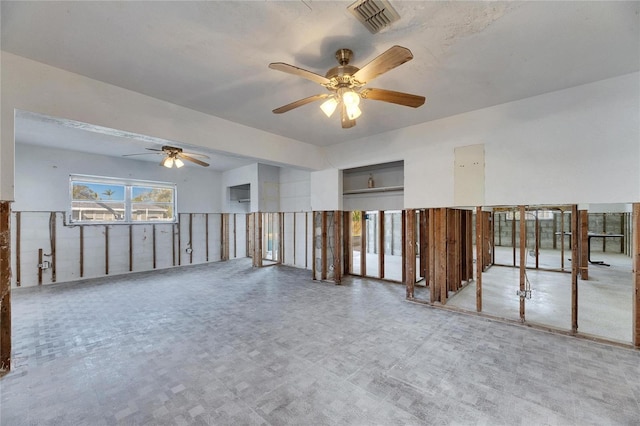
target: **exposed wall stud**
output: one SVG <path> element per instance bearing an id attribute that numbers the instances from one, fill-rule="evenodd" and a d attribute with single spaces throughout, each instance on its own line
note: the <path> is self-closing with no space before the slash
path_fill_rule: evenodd
<path id="1" fill-rule="evenodd" d="M 157 265 L 156 240 L 156 226 L 154 223 L 152 226 L 152 249 L 153 265 L 153 269 L 156 269 Z"/>
<path id="2" fill-rule="evenodd" d="M 104 234 L 105 238 L 105 275 L 109 275 L 109 226 L 105 224 L 105 230 Z"/>
<path id="3" fill-rule="evenodd" d="M 640 203 L 634 203 L 632 213 L 632 241 L 633 263 L 633 311 L 632 318 L 633 323 L 632 330 L 632 342 L 634 346 L 640 348 Z"/>
<path id="4" fill-rule="evenodd" d="M 129 251 L 129 272 L 133 271 L 133 229 L 131 223 L 128 227 Z"/>
<path id="5" fill-rule="evenodd" d="M 189 250 L 189 263 L 192 264 L 193 262 L 193 214 L 189 212 L 189 222 L 188 226 L 189 238 L 189 243 L 188 241 L 187 247 Z"/>
<path id="6" fill-rule="evenodd" d="M 519 246 L 520 250 L 519 263 L 520 278 L 519 282 L 520 296 L 520 319 L 523 323 L 525 320 L 525 296 L 524 296 L 526 288 L 526 209 L 524 205 L 518 206 L 519 212 L 519 220 L 520 224 L 519 235 Z"/>
<path id="7" fill-rule="evenodd" d="M 406 267 L 405 265 L 406 272 L 405 276 L 406 298 L 410 300 L 414 299 L 416 276 L 415 265 L 416 267 L 416 210 L 408 209 L 410 210 L 406 210 L 406 235 L 404 249 Z"/>
<path id="8" fill-rule="evenodd" d="M 321 280 L 327 280 L 327 212 L 322 210 L 321 217 Z"/>
<path id="9" fill-rule="evenodd" d="M 581 225 L 581 221 L 582 211 L 578 211 L 577 205 L 572 206 L 571 216 L 572 254 L 572 271 L 571 294 L 571 328 L 573 333 L 577 333 L 578 327 L 578 275 L 583 266 L 581 262 L 580 250 L 582 250 L 582 240 L 579 236 Z"/>
<path id="10" fill-rule="evenodd" d="M 10 220 L 11 214 L 10 201 L 0 201 L 0 375 L 6 374 L 11 368 L 11 300 L 11 235 Z"/>
<path id="11" fill-rule="evenodd" d="M 21 212 L 16 212 L 16 243 L 15 247 L 16 257 L 16 266 L 15 270 L 16 280 L 16 286 L 19 287 L 21 286 Z"/>
<path id="12" fill-rule="evenodd" d="M 339 211 L 333 211 L 334 233 L 334 237 L 333 264 L 334 282 L 337 284 L 341 284 L 342 280 L 342 237 L 341 233 L 342 223 L 342 213 Z"/>
<path id="13" fill-rule="evenodd" d="M 79 226 L 79 257 L 80 269 L 79 273 L 81 278 L 84 277 L 84 226 Z"/>
<path id="14" fill-rule="evenodd" d="M 483 223 L 483 216 L 482 207 L 476 207 L 476 308 L 477 312 L 482 312 L 482 277 L 484 261 L 483 258 L 484 253 L 483 246 L 484 239 L 482 221 Z"/>
<path id="15" fill-rule="evenodd" d="M 206 262 L 209 262 L 209 214 L 204 214 L 205 224 L 205 258 Z"/>
<path id="16" fill-rule="evenodd" d="M 579 246 L 579 250 L 578 254 L 579 258 L 580 274 L 582 280 L 588 280 L 588 256 L 589 258 L 588 248 L 589 244 L 588 239 L 588 210 L 578 210 L 579 224 L 579 232 L 577 237 L 573 238 L 574 244 Z"/>
<path id="17" fill-rule="evenodd" d="M 366 274 L 366 254 L 367 244 L 366 237 L 367 227 L 366 225 L 367 223 L 365 219 L 366 213 L 365 211 L 360 211 L 361 244 L 360 251 L 361 249 L 360 260 L 360 275 L 364 277 Z"/>

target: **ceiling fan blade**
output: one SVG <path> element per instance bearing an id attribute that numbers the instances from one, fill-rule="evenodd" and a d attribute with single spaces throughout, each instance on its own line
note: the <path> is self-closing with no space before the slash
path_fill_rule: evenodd
<path id="1" fill-rule="evenodd" d="M 181 153 L 177 155 L 177 158 L 182 158 L 180 159 L 186 160 L 192 162 L 201 166 L 207 167 L 210 165 L 209 164 L 198 159 L 192 157 L 183 153 Z"/>
<path id="2" fill-rule="evenodd" d="M 164 154 L 161 152 L 155 152 L 151 153 L 143 153 L 127 154 L 121 155 L 124 157 L 132 156 L 145 155 L 153 155 Z"/>
<path id="3" fill-rule="evenodd" d="M 203 154 L 188 152 L 183 152 L 180 154 L 187 155 L 193 157 L 198 157 L 207 159 L 211 157 L 208 156 Z"/>
<path id="4" fill-rule="evenodd" d="M 288 64 L 279 62 L 269 64 L 269 68 L 291 74 L 299 76 L 323 85 L 328 83 L 331 81 L 329 79 L 323 76 L 301 68 Z"/>
<path id="5" fill-rule="evenodd" d="M 426 102 L 426 97 L 406 93 L 374 88 L 368 88 L 363 90 L 360 94 L 363 99 L 369 99 L 387 102 L 410 107 L 416 108 L 421 106 Z"/>
<path id="6" fill-rule="evenodd" d="M 161 152 L 162 152 L 165 150 L 153 148 L 144 148 L 147 150 Z"/>
<path id="7" fill-rule="evenodd" d="M 354 119 L 352 120 L 348 118 L 347 109 L 346 111 L 346 107 L 343 102 L 342 104 L 341 113 L 341 120 L 342 128 L 350 128 L 355 126 L 356 124 L 356 120 Z"/>
<path id="8" fill-rule="evenodd" d="M 396 45 L 381 54 L 363 67 L 352 76 L 361 83 L 366 83 L 372 80 L 378 76 L 412 59 L 413 55 L 409 49 Z"/>
<path id="9" fill-rule="evenodd" d="M 286 112 L 296 108 L 318 100 L 326 98 L 332 95 L 329 94 L 319 94 L 304 98 L 294 102 L 275 109 L 274 108 L 273 113 L 278 114 Z"/>

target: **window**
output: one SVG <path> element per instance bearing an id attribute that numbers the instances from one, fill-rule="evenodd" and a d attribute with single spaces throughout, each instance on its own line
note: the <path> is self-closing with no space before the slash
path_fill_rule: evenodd
<path id="1" fill-rule="evenodd" d="M 177 222 L 176 207 L 176 185 L 172 183 L 130 180 L 92 176 L 76 175 L 70 175 L 70 222 L 79 224 L 118 223 L 128 224 L 132 223 Z"/>

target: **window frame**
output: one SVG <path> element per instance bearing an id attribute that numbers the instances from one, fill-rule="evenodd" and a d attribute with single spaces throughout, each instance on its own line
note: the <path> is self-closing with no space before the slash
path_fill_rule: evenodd
<path id="1" fill-rule="evenodd" d="M 89 175 L 74 174 L 70 174 L 68 187 L 69 193 L 68 209 L 67 213 L 68 223 L 72 225 L 121 225 L 144 224 L 174 224 L 178 223 L 179 216 L 177 210 L 177 183 L 135 179 L 127 179 Z M 83 220 L 74 218 L 74 201 L 83 201 L 73 199 L 73 189 L 74 183 L 83 183 L 119 186 L 124 188 L 124 216 L 122 220 Z M 173 217 L 166 220 L 134 220 L 133 215 L 132 206 L 138 202 L 132 200 L 133 187 L 168 189 L 172 191 L 172 202 L 160 202 L 164 204 L 170 204 L 172 209 Z"/>

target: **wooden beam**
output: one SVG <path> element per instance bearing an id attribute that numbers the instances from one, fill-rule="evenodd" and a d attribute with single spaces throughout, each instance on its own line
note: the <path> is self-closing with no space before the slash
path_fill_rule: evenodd
<path id="1" fill-rule="evenodd" d="M 105 224 L 105 230 L 104 234 L 105 238 L 105 275 L 109 275 L 109 226 Z"/>
<path id="2" fill-rule="evenodd" d="M 81 278 L 84 277 L 84 226 L 79 226 L 79 260 L 80 266 L 79 264 L 80 269 L 79 274 Z"/>
<path id="3" fill-rule="evenodd" d="M 321 280 L 327 280 L 327 212 L 322 210 L 321 217 Z"/>
<path id="4" fill-rule="evenodd" d="M 312 264 L 312 274 L 313 280 L 317 279 L 316 275 L 317 271 L 316 258 L 316 216 L 320 214 L 319 212 L 312 212 L 312 231 L 311 242 Z M 308 219 L 307 222 L 308 225 Z"/>
<path id="5" fill-rule="evenodd" d="M 343 216 L 343 226 L 342 230 L 343 238 L 343 275 L 351 273 L 352 269 L 352 263 L 351 230 L 351 224 L 352 212 L 348 211 L 342 212 Z"/>
<path id="6" fill-rule="evenodd" d="M 193 214 L 189 212 L 189 222 L 188 226 L 189 238 L 188 246 L 189 250 L 189 263 L 192 264 L 193 262 Z"/>
<path id="7" fill-rule="evenodd" d="M 483 246 L 484 239 L 482 221 L 483 223 L 483 216 L 482 207 L 476 207 L 476 308 L 477 312 L 482 312 L 482 277 L 484 261 L 483 258 L 484 251 Z"/>
<path id="8" fill-rule="evenodd" d="M 571 224 L 572 246 L 572 270 L 571 293 L 571 328 L 573 333 L 577 333 L 578 327 L 578 274 L 582 267 L 580 252 L 582 240 L 579 236 L 582 220 L 582 213 L 578 212 L 577 205 L 573 205 L 571 213 Z"/>
<path id="9" fill-rule="evenodd" d="M 436 277 L 436 281 L 440 290 L 439 300 L 441 304 L 446 304 L 448 297 L 447 272 L 447 208 L 437 208 L 438 214 L 436 228 L 437 235 L 436 240 L 437 245 L 435 254 L 437 266 Z"/>
<path id="10" fill-rule="evenodd" d="M 11 214 L 10 201 L 0 201 L 0 376 L 8 373 L 11 367 L 11 351 L 12 347 L 11 336 L 11 240 L 11 235 L 10 220 Z"/>
<path id="11" fill-rule="evenodd" d="M 632 332 L 632 342 L 635 347 L 640 348 L 640 203 L 634 203 L 632 211 L 632 242 L 633 264 L 633 302 L 632 319 L 633 323 Z"/>
<path id="12" fill-rule="evenodd" d="M 524 294 L 526 287 L 526 209 L 524 205 L 519 205 L 519 219 L 520 223 L 519 236 L 519 243 L 520 253 L 519 264 L 520 278 L 519 282 L 520 296 L 520 319 L 523 323 L 525 320 L 525 299 Z"/>
<path id="13" fill-rule="evenodd" d="M 285 253 L 284 230 L 284 218 L 285 216 L 283 212 L 275 213 L 278 218 L 278 245 L 279 249 L 278 258 L 278 263 L 284 264 L 285 260 Z"/>
<path id="14" fill-rule="evenodd" d="M 534 237 L 535 237 L 534 241 L 535 257 L 535 268 L 538 269 L 539 267 L 539 257 L 540 235 L 540 227 L 538 215 L 538 211 L 536 209 L 535 220 L 535 226 L 534 230 L 535 234 Z"/>
<path id="15" fill-rule="evenodd" d="M 492 212 L 483 212 L 483 228 L 484 242 L 483 246 L 484 252 L 483 256 L 484 264 L 483 266 L 485 271 L 494 263 L 494 260 L 491 253 L 495 254 L 494 245 L 493 231 L 492 220 Z"/>
<path id="16" fill-rule="evenodd" d="M 305 268 L 309 267 L 308 266 L 308 250 L 309 246 L 308 235 L 308 216 L 309 212 L 305 212 Z"/>
<path id="17" fill-rule="evenodd" d="M 21 212 L 16 212 L 16 243 L 15 247 L 16 257 L 16 286 L 19 287 L 21 286 Z M 82 227 L 79 228 L 82 229 Z"/>
<path id="18" fill-rule="evenodd" d="M 424 278 L 426 285 L 429 285 L 428 274 L 429 257 L 428 256 L 428 218 L 429 212 L 426 208 L 420 211 L 420 221 L 419 225 L 420 233 L 419 231 L 420 239 L 419 243 L 420 251 L 420 276 Z"/>
<path id="19" fill-rule="evenodd" d="M 128 227 L 129 245 L 129 272 L 133 271 L 133 231 L 132 226 L 130 223 Z"/>
<path id="20" fill-rule="evenodd" d="M 564 214 L 564 210 L 561 210 L 560 223 L 560 227 L 561 255 L 561 270 L 564 271 L 565 269 L 564 260 L 565 254 L 564 256 L 565 246 L 565 235 Z M 574 238 L 578 238 L 576 237 L 574 236 Z"/>
<path id="21" fill-rule="evenodd" d="M 51 253 L 50 251 L 51 263 L 52 281 L 54 284 L 57 280 L 57 255 L 56 251 L 57 241 L 57 233 L 56 229 L 57 225 L 57 217 L 56 212 L 51 212 L 49 221 L 50 235 L 50 245 Z"/>
<path id="22" fill-rule="evenodd" d="M 181 241 L 182 243 L 181 234 L 181 221 L 179 220 L 180 221 L 176 224 L 177 242 L 177 262 L 179 267 L 181 264 L 181 259 L 182 255 L 181 248 L 182 248 Z"/>
<path id="23" fill-rule="evenodd" d="M 512 241 L 513 261 L 513 267 L 517 266 L 516 265 L 516 214 L 515 210 L 511 213 L 513 214 L 512 219 Z"/>
<path id="24" fill-rule="evenodd" d="M 234 259 L 237 258 L 237 224 L 236 213 L 234 213 L 233 216 L 233 234 L 234 246 L 233 257 Z"/>
<path id="25" fill-rule="evenodd" d="M 402 276 L 401 278 L 402 282 L 406 282 L 406 277 L 407 273 L 406 266 L 406 245 L 402 243 Z M 407 214 L 406 210 L 402 210 L 401 215 L 401 224 L 402 236 L 401 241 L 406 241 L 407 236 L 406 227 L 407 229 L 406 220 L 406 214 Z"/>
<path id="26" fill-rule="evenodd" d="M 38 285 L 42 285 L 43 279 L 43 269 L 41 266 L 43 263 L 43 249 L 39 247 L 38 252 Z"/>
<path id="27" fill-rule="evenodd" d="M 209 262 L 209 215 L 207 212 L 205 215 L 204 213 L 205 225 L 205 258 L 206 262 Z"/>
<path id="28" fill-rule="evenodd" d="M 385 215 L 384 211 L 378 211 L 378 218 L 379 222 L 378 227 L 378 248 L 379 246 L 378 255 L 378 264 L 379 278 L 382 279 L 385 277 L 385 243 L 384 245 L 385 237 Z"/>
<path id="29" fill-rule="evenodd" d="M 333 271 L 334 273 L 334 282 L 337 284 L 341 284 L 342 280 L 342 238 L 341 233 L 342 215 L 340 211 L 333 211 L 334 233 L 334 248 L 333 253 L 334 257 L 333 261 L 334 267 Z"/>
<path id="30" fill-rule="evenodd" d="M 366 234 L 367 231 L 366 226 L 366 222 L 365 218 L 366 212 L 361 210 L 360 215 L 361 242 L 360 268 L 360 275 L 364 277 L 366 274 L 366 247 L 367 249 Z"/>
<path id="31" fill-rule="evenodd" d="M 436 219 L 437 209 L 428 209 L 428 253 L 428 265 L 427 269 L 428 281 L 430 292 L 430 302 L 433 303 L 439 300 L 439 289 L 436 282 L 436 237 L 437 239 L 436 230 Z"/>
<path id="32" fill-rule="evenodd" d="M 229 259 L 229 213 L 223 213 L 221 216 L 221 260 L 225 261 Z M 261 213 L 257 213 L 261 217 Z"/>
<path id="33" fill-rule="evenodd" d="M 156 238 L 156 226 L 154 223 L 152 226 L 152 255 L 153 269 L 156 269 L 157 265 L 157 259 Z"/>
<path id="34" fill-rule="evenodd" d="M 579 261 L 581 280 L 588 280 L 588 260 L 589 254 L 588 249 L 589 245 L 588 238 L 588 210 L 578 210 L 579 220 L 579 237 L 574 239 L 574 244 L 579 246 Z M 579 243 L 575 244 L 577 240 Z"/>
<path id="35" fill-rule="evenodd" d="M 416 210 L 410 209 L 406 211 L 406 234 L 404 250 L 406 267 L 405 268 L 406 272 L 405 276 L 406 296 L 408 300 L 414 300 L 414 295 L 416 276 L 415 270 L 416 262 L 416 255 L 415 251 L 416 243 Z"/>
<path id="36" fill-rule="evenodd" d="M 297 230 L 296 223 L 296 214 L 294 211 L 293 216 L 293 240 L 292 238 L 293 246 L 293 264 L 295 267 L 296 263 L 296 234 Z"/>

